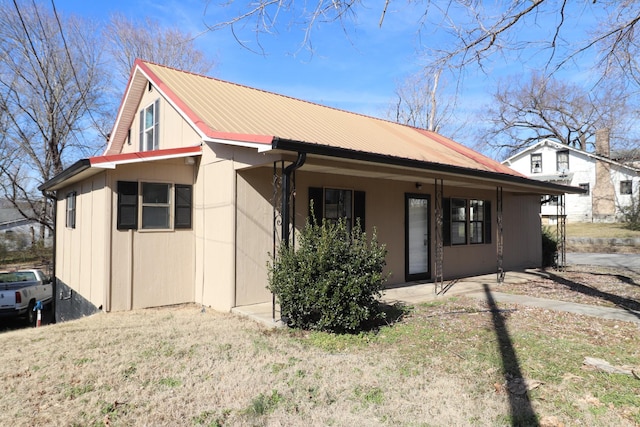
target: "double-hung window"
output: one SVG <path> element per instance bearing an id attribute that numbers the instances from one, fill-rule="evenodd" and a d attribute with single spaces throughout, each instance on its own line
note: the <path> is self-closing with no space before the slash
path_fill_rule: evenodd
<path id="1" fill-rule="evenodd" d="M 540 153 L 533 153 L 535 154 L 531 154 L 531 173 L 542 173 L 542 154 Z"/>
<path id="2" fill-rule="evenodd" d="M 65 224 L 67 228 L 76 228 L 76 192 L 69 192 L 66 197 L 66 220 Z"/>
<path id="3" fill-rule="evenodd" d="M 164 183 L 119 181 L 117 186 L 118 194 L 117 229 L 122 230 L 130 229 L 155 230 L 188 229 L 192 227 L 192 186 L 190 185 Z"/>
<path id="4" fill-rule="evenodd" d="M 140 151 L 150 151 L 159 149 L 159 110 L 160 100 L 158 99 L 153 103 L 140 111 Z"/>
<path id="5" fill-rule="evenodd" d="M 448 246 L 453 245 L 482 244 L 491 243 L 491 202 L 487 200 L 483 200 L 456 198 L 445 198 L 443 201 L 443 243 Z"/>
<path id="6" fill-rule="evenodd" d="M 620 194 L 625 195 L 629 195 L 633 194 L 633 189 L 631 180 L 620 181 Z"/>
<path id="7" fill-rule="evenodd" d="M 356 191 L 349 189 L 319 188 L 315 187 L 309 187 L 309 194 L 310 206 L 313 206 L 313 211 L 309 213 L 317 223 L 321 223 L 323 219 L 330 221 L 338 221 L 340 218 L 345 220 L 349 230 L 358 222 L 363 230 L 365 226 L 365 193 L 362 191 Z"/>
<path id="8" fill-rule="evenodd" d="M 170 184 L 158 183 L 142 183 L 142 216 L 141 229 L 166 229 L 170 228 L 170 196 L 171 188 Z"/>
<path id="9" fill-rule="evenodd" d="M 569 150 L 562 150 L 556 152 L 557 170 L 557 172 L 561 173 L 565 173 L 569 171 Z"/>

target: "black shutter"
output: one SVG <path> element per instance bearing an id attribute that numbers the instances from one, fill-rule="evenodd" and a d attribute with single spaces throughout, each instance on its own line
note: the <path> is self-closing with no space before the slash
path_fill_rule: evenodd
<path id="1" fill-rule="evenodd" d="M 322 224 L 323 214 L 323 188 L 315 187 L 309 187 L 309 221 L 315 221 L 315 224 L 320 225 Z"/>
<path id="2" fill-rule="evenodd" d="M 451 246 L 451 198 L 442 198 L 442 210 L 443 208 L 442 217 L 442 223 L 443 231 L 442 229 L 443 243 L 444 246 Z"/>
<path id="3" fill-rule="evenodd" d="M 138 182 L 121 181 L 117 182 L 118 203 L 117 208 L 117 230 L 137 229 L 138 207 Z"/>
<path id="4" fill-rule="evenodd" d="M 484 243 L 492 243 L 492 232 L 491 209 L 491 201 L 484 201 L 484 228 L 485 234 L 484 239 L 485 239 Z"/>
<path id="5" fill-rule="evenodd" d="M 175 213 L 174 228 L 179 229 L 187 229 L 192 228 L 192 185 L 183 185 L 175 184 Z"/>
<path id="6" fill-rule="evenodd" d="M 363 232 L 366 230 L 365 225 L 365 191 L 354 191 L 354 224 L 355 226 L 355 221 L 359 220 L 360 227 Z"/>

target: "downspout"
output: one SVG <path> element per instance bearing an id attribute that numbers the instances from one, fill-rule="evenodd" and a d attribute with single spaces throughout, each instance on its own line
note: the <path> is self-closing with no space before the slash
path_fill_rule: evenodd
<path id="1" fill-rule="evenodd" d="M 282 223 L 282 241 L 285 246 L 288 246 L 290 235 L 289 225 L 290 219 L 290 199 L 289 199 L 291 183 L 291 174 L 296 170 L 303 166 L 306 160 L 306 153 L 302 152 L 299 152 L 296 161 L 285 168 L 283 172 L 282 202 L 282 214 L 283 218 Z"/>
<path id="2" fill-rule="evenodd" d="M 45 195 L 47 198 L 53 201 L 53 207 L 52 218 L 53 226 L 52 261 L 52 272 L 51 276 L 52 290 L 52 299 L 51 308 L 53 316 L 52 317 L 52 323 L 55 324 L 56 322 L 57 289 L 56 263 L 57 257 L 57 252 L 56 248 L 57 244 L 57 203 L 58 199 L 57 196 L 57 192 L 53 193 L 47 192 Z"/>

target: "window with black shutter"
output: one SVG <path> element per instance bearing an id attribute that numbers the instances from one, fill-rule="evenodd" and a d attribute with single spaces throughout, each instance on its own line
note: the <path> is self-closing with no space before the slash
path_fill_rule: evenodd
<path id="1" fill-rule="evenodd" d="M 175 217 L 174 228 L 179 229 L 187 229 L 192 227 L 192 185 L 183 185 L 175 184 Z"/>
<path id="2" fill-rule="evenodd" d="M 318 224 L 323 220 L 336 221 L 341 218 L 346 219 L 348 227 L 352 227 L 356 223 L 360 224 L 361 229 L 365 230 L 365 192 L 343 189 L 338 189 L 314 187 L 309 187 L 309 203 L 310 209 L 309 216 L 315 220 Z"/>
<path id="3" fill-rule="evenodd" d="M 118 202 L 117 209 L 117 230 L 137 229 L 138 205 L 138 183 L 131 181 L 118 181 L 117 186 Z"/>

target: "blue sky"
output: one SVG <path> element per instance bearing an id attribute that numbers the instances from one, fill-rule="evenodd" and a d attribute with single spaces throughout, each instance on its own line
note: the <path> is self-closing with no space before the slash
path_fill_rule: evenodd
<path id="1" fill-rule="evenodd" d="M 278 34 L 260 38 L 266 54 L 260 56 L 240 46 L 229 29 L 205 33 L 197 38 L 197 46 L 217 62 L 210 74 L 218 78 L 326 105 L 374 116 L 383 116 L 394 96 L 395 86 L 411 74 L 420 70 L 420 46 L 436 46 L 445 42 L 439 33 L 424 31 L 419 35 L 416 30 L 424 7 L 416 2 L 391 3 L 381 29 L 378 25 L 383 2 L 365 3 L 357 18 L 357 26 L 345 34 L 339 24 L 324 24 L 315 28 L 312 34 L 313 53 L 300 47 L 303 37 L 302 29 L 288 26 L 289 18 L 282 15 Z M 132 19 L 142 19 L 147 16 L 169 26 L 177 26 L 193 35 L 202 33 L 205 28 L 204 22 L 212 24 L 235 12 L 216 5 L 220 3 L 213 0 L 208 4 L 203 0 L 172 0 L 161 2 L 146 0 L 113 0 L 109 1 L 55 0 L 58 12 L 64 14 L 72 13 L 88 18 L 106 21 L 111 13 L 119 12 Z M 490 93 L 499 77 L 520 73 L 536 66 L 535 53 L 529 53 L 518 60 L 493 64 L 486 74 L 472 71 L 465 74 L 457 106 L 458 120 L 475 120 L 475 116 L 490 100 Z M 531 32 L 545 32 L 550 28 L 544 17 L 538 17 L 537 21 L 531 23 Z M 239 29 L 239 37 L 255 48 L 254 33 L 248 29 Z M 469 146 L 475 146 L 470 132 L 453 136 Z M 581 15 L 569 24 L 584 28 L 591 18 Z M 567 75 L 579 80 L 582 70 L 578 67 Z M 456 82 L 449 82 L 449 89 L 453 90 Z"/>

